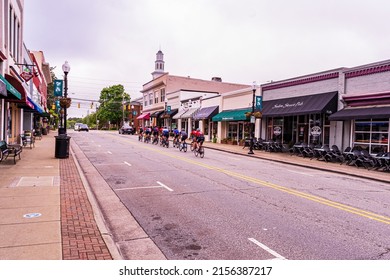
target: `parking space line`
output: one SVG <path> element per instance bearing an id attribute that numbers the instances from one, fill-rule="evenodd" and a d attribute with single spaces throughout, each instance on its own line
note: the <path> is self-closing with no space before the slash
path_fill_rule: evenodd
<path id="1" fill-rule="evenodd" d="M 285 260 L 287 259 L 276 252 L 260 242 L 253 238 L 248 238 L 248 240 L 252 242 L 266 251 L 272 255 L 278 260 Z"/>
<path id="2" fill-rule="evenodd" d="M 161 184 L 161 186 L 169 191 L 173 192 L 173 190 L 165 185 L 158 181 L 157 182 L 160 186 Z"/>
<path id="3" fill-rule="evenodd" d="M 157 181 L 157 183 L 160 185 L 156 186 L 152 186 L 138 187 L 124 188 L 114 190 L 116 191 L 130 190 L 145 189 L 162 188 L 163 188 L 171 192 L 173 192 L 173 190 L 162 183 Z"/>
<path id="4" fill-rule="evenodd" d="M 129 166 L 133 166 L 131 164 L 125 161 L 124 162 L 125 164 Z"/>

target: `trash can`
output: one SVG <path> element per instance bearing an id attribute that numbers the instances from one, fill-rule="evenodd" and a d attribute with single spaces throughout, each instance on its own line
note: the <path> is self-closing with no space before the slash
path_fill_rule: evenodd
<path id="1" fill-rule="evenodd" d="M 55 149 L 55 157 L 58 158 L 68 158 L 69 156 L 69 151 L 70 137 L 64 134 L 62 134 L 58 136 L 55 136 L 56 140 Z"/>

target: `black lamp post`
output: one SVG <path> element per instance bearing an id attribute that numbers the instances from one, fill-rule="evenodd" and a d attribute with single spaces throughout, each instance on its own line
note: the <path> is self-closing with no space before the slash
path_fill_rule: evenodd
<path id="1" fill-rule="evenodd" d="M 256 84 L 257 83 L 253 82 L 252 89 L 253 94 L 252 99 L 252 107 L 251 116 L 250 123 L 251 121 L 250 128 L 250 149 L 248 153 L 249 154 L 254 154 L 253 150 L 254 142 L 255 121 L 254 113 L 255 107 L 255 98 L 256 88 Z"/>
<path id="2" fill-rule="evenodd" d="M 67 98 L 68 94 L 68 85 L 67 76 L 70 70 L 70 66 L 68 63 L 68 61 L 64 61 L 66 62 L 62 65 L 62 69 L 63 71 L 65 76 L 64 77 L 64 98 Z M 67 108 L 65 105 L 64 112 L 64 133 L 67 134 Z"/>

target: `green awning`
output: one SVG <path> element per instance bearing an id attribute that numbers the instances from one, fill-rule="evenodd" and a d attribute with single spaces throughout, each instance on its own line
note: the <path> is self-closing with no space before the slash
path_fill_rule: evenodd
<path id="1" fill-rule="evenodd" d="M 247 111 L 248 112 L 251 112 L 251 108 L 247 108 L 245 109 L 231 110 L 223 111 L 213 117 L 212 120 L 213 121 L 217 122 L 222 121 L 244 121 L 248 120 L 246 116 Z"/>
<path id="2" fill-rule="evenodd" d="M 14 86 L 13 86 L 1 75 L 0 74 L 0 79 L 6 86 L 7 92 L 11 93 L 16 99 L 22 99 L 22 96 L 20 92 L 16 90 Z M 12 97 L 8 95 L 8 98 Z"/>

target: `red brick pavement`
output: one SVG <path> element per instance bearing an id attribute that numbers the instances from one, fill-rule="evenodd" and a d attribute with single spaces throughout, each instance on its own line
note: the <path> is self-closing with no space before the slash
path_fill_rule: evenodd
<path id="1" fill-rule="evenodd" d="M 60 159 L 60 172 L 61 224 L 63 255 L 63 260 L 112 260 L 112 257 L 100 233 L 93 215 L 92 207 L 89 201 L 81 179 L 71 154 L 68 159 Z"/>

